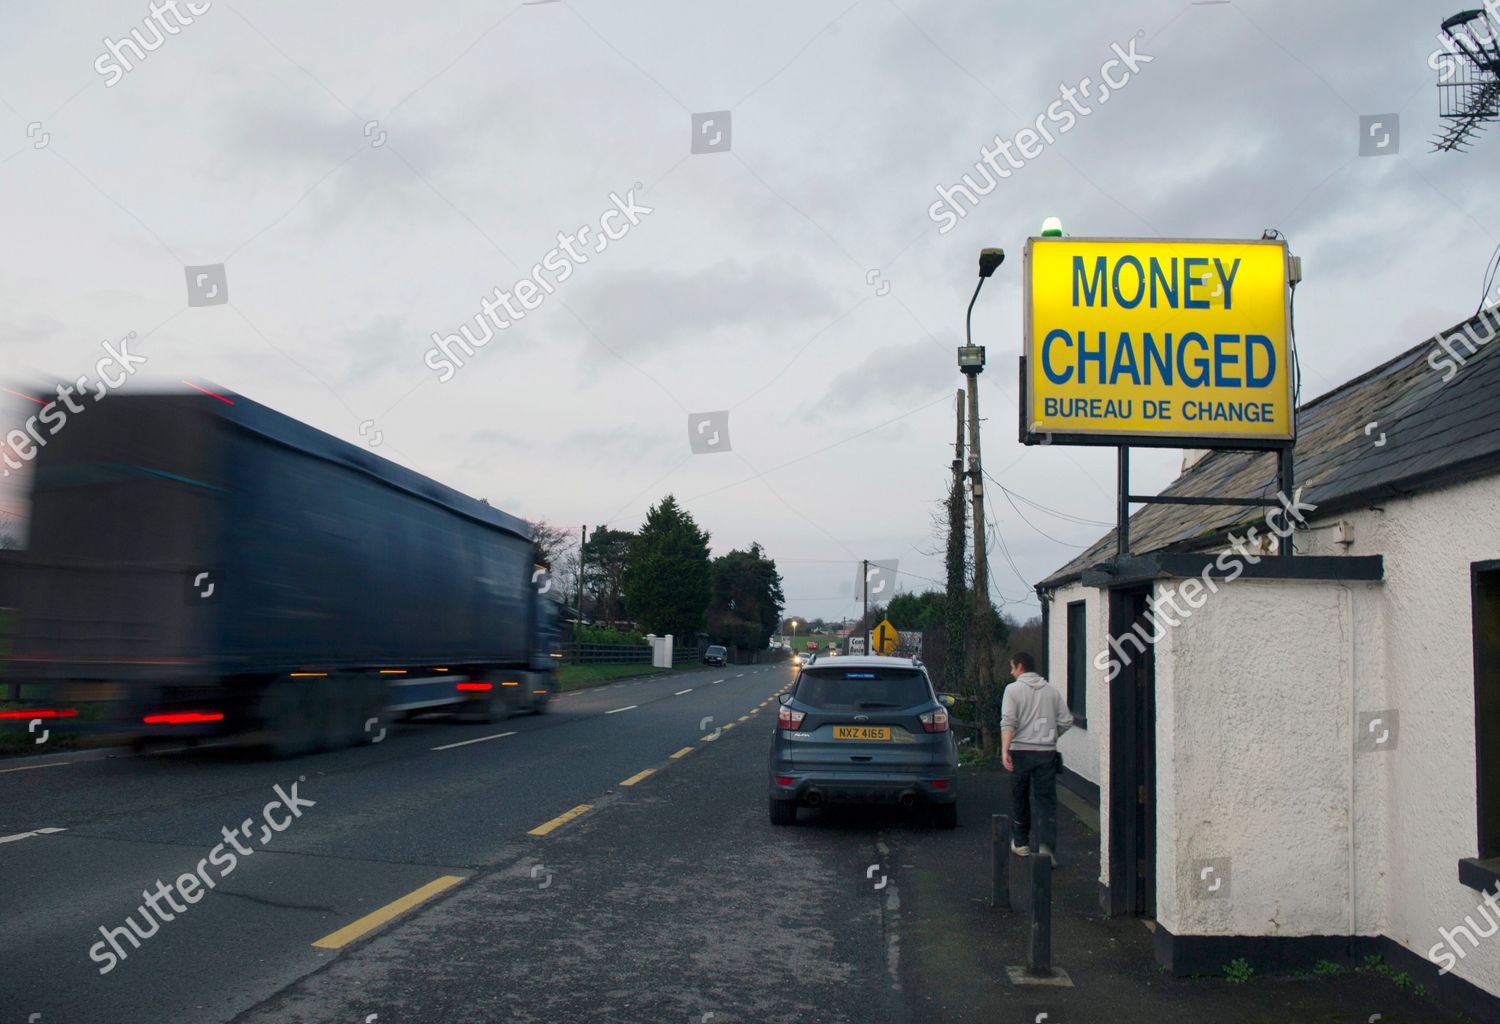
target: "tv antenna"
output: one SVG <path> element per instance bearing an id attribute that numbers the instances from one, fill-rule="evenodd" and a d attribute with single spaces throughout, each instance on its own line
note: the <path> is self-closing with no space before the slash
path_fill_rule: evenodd
<path id="1" fill-rule="evenodd" d="M 1496 24 L 1485 9 L 1461 11 L 1441 22 L 1441 35 L 1447 40 L 1447 52 L 1442 55 L 1439 71 L 1439 115 L 1447 122 L 1433 143 L 1433 151 L 1466 151 L 1484 125 L 1500 119 L 1500 40 Z"/>

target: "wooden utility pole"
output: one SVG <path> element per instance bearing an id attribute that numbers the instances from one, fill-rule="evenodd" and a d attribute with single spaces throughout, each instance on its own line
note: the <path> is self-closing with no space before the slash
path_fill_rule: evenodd
<path id="1" fill-rule="evenodd" d="M 963 690 L 965 663 L 965 644 L 967 611 L 964 592 L 967 585 L 965 570 L 965 513 L 963 488 L 965 401 L 964 391 L 956 391 L 956 427 L 954 452 L 952 462 L 953 479 L 946 505 L 948 516 L 948 533 L 945 556 L 946 588 L 944 608 L 943 661 L 942 667 L 945 689 L 955 693 Z"/>
<path id="2" fill-rule="evenodd" d="M 956 392 L 955 410 L 956 414 L 956 432 L 952 468 L 955 487 L 961 487 L 963 475 L 965 411 L 965 393 L 961 389 Z"/>
<path id="3" fill-rule="evenodd" d="M 967 371 L 969 435 L 968 473 L 971 493 L 974 540 L 974 607 L 970 638 L 972 645 L 971 678 L 975 692 L 983 702 L 990 698 L 994 685 L 992 609 L 989 602 L 979 414 L 977 386 L 978 370 Z M 986 728 L 981 731 L 983 747 L 986 754 L 992 754 L 996 742 L 993 732 Z M 988 721 L 982 707 L 980 721 Z"/>

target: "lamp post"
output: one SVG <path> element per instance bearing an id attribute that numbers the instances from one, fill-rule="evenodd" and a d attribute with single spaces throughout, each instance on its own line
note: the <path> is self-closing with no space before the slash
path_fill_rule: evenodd
<path id="1" fill-rule="evenodd" d="M 791 632 L 791 637 L 789 643 L 791 649 L 795 650 L 795 631 L 798 625 L 797 620 L 794 618 L 790 620 Z"/>
<path id="2" fill-rule="evenodd" d="M 1004 251 L 998 248 L 985 248 L 979 255 L 979 280 L 966 313 L 966 345 L 958 349 L 958 364 L 967 381 L 969 433 L 968 471 L 974 528 L 974 590 L 973 627 L 970 632 L 973 643 L 969 667 L 972 692 L 986 695 L 993 682 L 991 607 L 989 601 L 977 380 L 985 365 L 985 347 L 972 344 L 972 310 L 984 283 L 1004 261 Z"/>

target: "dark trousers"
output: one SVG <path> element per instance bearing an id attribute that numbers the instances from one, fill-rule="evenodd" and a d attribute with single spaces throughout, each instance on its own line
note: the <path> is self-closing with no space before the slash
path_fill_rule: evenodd
<path id="1" fill-rule="evenodd" d="M 1012 836 L 1016 845 L 1029 845 L 1032 834 L 1033 811 L 1036 817 L 1036 829 L 1038 842 L 1052 850 L 1056 849 L 1057 800 L 1056 795 L 1057 753 L 1053 751 L 1029 751 L 1012 749 L 1011 754 L 1014 770 L 1011 783 L 1012 809 Z"/>

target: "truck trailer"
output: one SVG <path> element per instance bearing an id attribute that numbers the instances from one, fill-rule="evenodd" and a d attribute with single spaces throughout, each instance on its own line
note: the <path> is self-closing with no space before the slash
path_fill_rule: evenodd
<path id="1" fill-rule="evenodd" d="M 377 741 L 389 719 L 442 710 L 489 722 L 516 712 L 545 712 L 557 687 L 557 603 L 539 579 L 527 522 L 237 394 L 113 394 L 44 439 L 32 463 L 29 543 L 11 562 L 14 629 L 5 675 L 23 704 L 6 718 L 46 717 L 53 732 L 87 729 L 127 733 L 138 746 L 160 738 L 236 737 L 281 757 Z"/>

